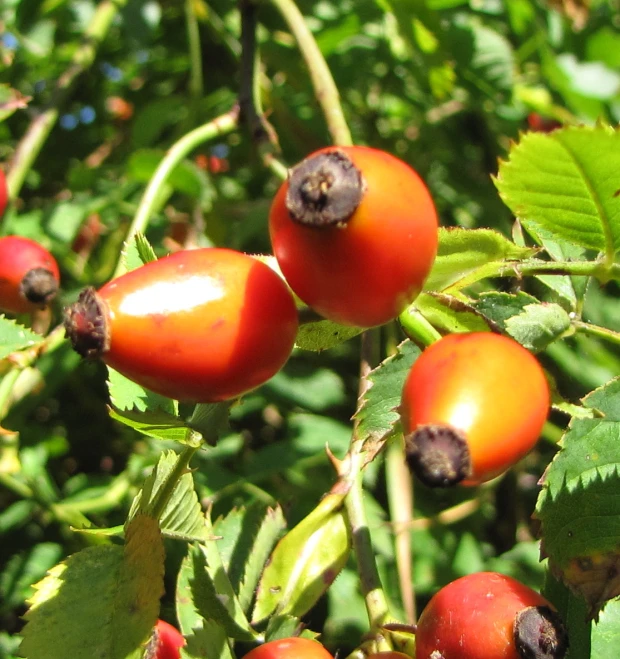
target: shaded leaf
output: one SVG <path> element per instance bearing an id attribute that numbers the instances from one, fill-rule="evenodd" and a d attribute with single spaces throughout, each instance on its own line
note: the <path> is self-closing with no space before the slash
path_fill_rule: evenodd
<path id="1" fill-rule="evenodd" d="M 230 647 L 225 630 L 215 622 L 211 620 L 202 620 L 201 625 L 193 629 L 186 637 L 186 646 L 181 649 L 181 659 L 235 659 Z"/>
<path id="2" fill-rule="evenodd" d="M 248 611 L 257 585 L 266 562 L 276 542 L 286 527 L 286 523 L 280 507 L 272 508 L 258 504 L 245 509 L 235 509 L 214 524 L 213 533 L 222 539 L 217 542 L 223 564 L 228 574 L 232 586 L 244 611 Z"/>
<path id="3" fill-rule="evenodd" d="M 168 537 L 180 539 L 187 541 L 203 541 L 209 539 L 210 535 L 207 529 L 204 516 L 195 489 L 192 474 L 188 472 L 182 475 L 171 492 L 159 520 L 162 533 Z M 161 455 L 157 464 L 146 480 L 134 499 L 128 517 L 128 521 L 139 515 L 153 516 L 156 512 L 156 508 L 160 505 L 159 499 L 176 479 L 175 469 L 180 457 L 172 451 L 166 451 Z"/>
<path id="4" fill-rule="evenodd" d="M 206 620 L 212 621 L 224 629 L 228 637 L 238 640 L 250 641 L 255 639 L 256 635 L 250 626 L 233 591 L 220 559 L 215 540 L 199 545 L 193 545 L 190 550 L 190 560 L 185 566 L 188 573 L 185 577 L 190 585 L 191 599 L 196 610 L 200 616 Z"/>

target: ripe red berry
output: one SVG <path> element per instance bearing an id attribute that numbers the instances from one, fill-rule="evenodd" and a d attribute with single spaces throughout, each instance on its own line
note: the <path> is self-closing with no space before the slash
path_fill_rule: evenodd
<path id="1" fill-rule="evenodd" d="M 278 190 L 270 211 L 270 232 L 273 249 L 283 274 L 293 290 L 307 305 L 326 318 L 344 324 L 365 327 L 380 325 L 396 317 L 418 295 L 433 263 L 437 249 L 438 221 L 433 201 L 423 181 L 411 167 L 388 153 L 367 147 L 330 147 L 316 152 L 291 170 L 289 178 Z"/>
<path id="2" fill-rule="evenodd" d="M 46 306 L 51 301 L 58 291 L 60 276 L 58 266 L 54 258 L 44 247 L 29 239 L 18 236 L 7 236 L 0 238 L 0 309 L 12 313 L 28 313 Z"/>
<path id="3" fill-rule="evenodd" d="M 514 340 L 501 335 L 481 332 L 447 335 L 426 349 L 414 364 L 404 385 L 401 408 L 401 418 L 405 439 L 408 462 L 418 477 L 429 486 L 448 486 L 461 481 L 463 485 L 475 485 L 496 477 L 515 463 L 533 448 L 538 439 L 548 413 L 550 402 L 549 389 L 543 370 L 534 356 Z"/>
<path id="4" fill-rule="evenodd" d="M 145 655 L 145 659 L 180 659 L 180 648 L 185 645 L 185 640 L 182 634 L 172 625 L 160 619 L 154 628 L 152 637 L 146 649 Z"/>
<path id="5" fill-rule="evenodd" d="M 557 613 L 546 599 L 528 587 L 509 577 L 497 573 L 483 572 L 462 577 L 444 587 L 432 597 L 419 618 L 416 635 L 416 659 L 560 659 L 566 656 L 568 641 L 565 628 Z"/>
<path id="6" fill-rule="evenodd" d="M 5 175 L 3 170 L 0 166 L 0 218 L 1 218 L 6 208 L 8 201 L 8 190 Z"/>
<path id="7" fill-rule="evenodd" d="M 243 659 L 333 659 L 332 655 L 318 642 L 310 639 L 298 637 L 292 637 L 290 638 L 280 639 L 268 642 L 255 648 L 245 655 Z"/>
<path id="8" fill-rule="evenodd" d="M 297 312 L 292 296 L 281 277 L 265 264 L 247 255 L 226 249 L 213 248 L 182 251 L 145 265 L 109 282 L 96 293 L 93 288 L 83 291 L 77 302 L 66 311 L 65 327 L 75 349 L 83 356 L 101 357 L 105 363 L 144 387 L 174 399 L 197 402 L 216 402 L 236 397 L 260 385 L 273 376 L 285 363 L 293 347 L 298 323 Z"/>

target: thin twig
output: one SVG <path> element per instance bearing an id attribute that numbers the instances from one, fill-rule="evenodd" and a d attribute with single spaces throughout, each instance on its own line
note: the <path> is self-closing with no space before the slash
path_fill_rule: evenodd
<path id="1" fill-rule="evenodd" d="M 273 171 L 275 175 L 284 180 L 287 175 L 287 168 L 275 157 L 280 151 L 277 133 L 266 117 L 262 107 L 261 88 L 260 62 L 256 38 L 258 5 L 254 0 L 240 0 L 239 4 L 241 20 L 241 35 L 240 90 L 239 94 L 240 120 L 248 126 L 251 138 L 257 149 L 260 157 L 264 164 Z"/>
<path id="2" fill-rule="evenodd" d="M 345 146 L 352 144 L 352 137 L 346 121 L 340 100 L 340 95 L 330 70 L 315 40 L 306 23 L 302 14 L 293 0 L 272 0 L 273 4 L 281 14 L 288 25 L 296 40 L 310 74 L 316 97 L 321 107 L 334 144 Z"/>
<path id="3" fill-rule="evenodd" d="M 157 206 L 161 189 L 178 164 L 197 146 L 216 137 L 233 131 L 238 125 L 239 110 L 237 106 L 230 111 L 195 129 L 186 134 L 171 147 L 159 164 L 144 193 L 126 237 L 126 242 L 132 239 L 138 233 L 144 233 L 149 221 Z M 120 258 L 113 277 L 116 277 L 124 273 L 124 266 Z"/>
<path id="4" fill-rule="evenodd" d="M 364 438 L 359 436 L 359 421 L 357 416 L 354 422 L 351 444 L 346 458 L 341 463 L 342 469 L 341 478 L 347 481 L 348 492 L 345 498 L 345 509 L 351 532 L 353 548 L 357 561 L 361 587 L 365 602 L 371 629 L 376 630 L 388 620 L 390 615 L 388 603 L 381 582 L 376 562 L 364 506 L 362 480 L 365 461 L 364 450 Z M 362 334 L 362 344 L 360 364 L 359 406 L 369 385 L 368 375 L 376 359 L 378 344 L 376 331 L 368 330 Z"/>

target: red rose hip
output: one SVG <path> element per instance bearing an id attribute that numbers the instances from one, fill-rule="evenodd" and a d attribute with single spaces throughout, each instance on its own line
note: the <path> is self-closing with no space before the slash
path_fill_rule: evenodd
<path id="1" fill-rule="evenodd" d="M 309 306 L 326 318 L 342 324 L 367 327 L 383 324 L 398 316 L 419 293 L 434 261 L 438 240 L 438 219 L 431 196 L 423 181 L 410 166 L 388 153 L 368 147 L 353 146 L 349 147 L 329 147 L 316 152 L 292 169 L 288 181 L 282 184 L 273 201 L 269 217 L 272 246 L 282 272 L 294 292 Z"/>
<path id="2" fill-rule="evenodd" d="M 269 266 L 247 255 L 227 249 L 212 248 L 182 251 L 145 265 L 109 282 L 98 291 L 86 289 L 75 304 L 65 311 L 65 327 L 74 347 L 82 356 L 101 357 L 105 363 L 139 384 L 160 394 L 179 400 L 197 402 L 215 402 L 234 398 L 260 385 L 270 378 L 284 365 L 294 345 L 298 323 L 295 303 L 284 281 Z"/>
<path id="3" fill-rule="evenodd" d="M 8 236 L 0 238 L 0 310 L 6 311 L 17 314 L 24 313 L 29 313 L 48 305 L 58 291 L 60 276 L 58 266 L 54 258 L 45 248 L 34 241 L 18 236 Z"/>
<path id="4" fill-rule="evenodd" d="M 145 655 L 145 659 L 180 659 L 180 648 L 185 645 L 185 639 L 178 629 L 164 620 L 159 619 L 153 631 L 152 637 L 146 649 Z"/>
<path id="5" fill-rule="evenodd" d="M 513 339 L 491 332 L 449 334 L 424 350 L 411 369 L 404 386 L 400 411 L 408 463 L 420 480 L 431 487 L 445 487 L 458 483 L 476 485 L 494 478 L 512 466 L 534 447 L 546 420 L 550 404 L 549 388 L 543 370 L 534 356 Z"/>
<path id="6" fill-rule="evenodd" d="M 490 572 L 483 572 L 469 575 L 456 580 L 440 590 L 432 597 L 419 618 L 416 634 L 416 659 L 561 659 L 567 655 L 568 641 L 565 628 L 557 613 L 546 599 L 528 587 L 507 576 Z"/>
<path id="7" fill-rule="evenodd" d="M 333 659 L 332 655 L 318 642 L 310 639 L 299 637 L 293 637 L 281 639 L 273 640 L 255 648 L 245 655 L 243 659 Z"/>

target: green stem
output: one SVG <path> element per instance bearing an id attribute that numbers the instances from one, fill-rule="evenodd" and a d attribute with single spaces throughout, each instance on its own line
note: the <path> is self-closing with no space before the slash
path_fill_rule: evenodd
<path id="1" fill-rule="evenodd" d="M 34 492 L 28 485 L 15 478 L 11 474 L 0 472 L 0 484 L 19 496 L 24 499 L 34 499 Z"/>
<path id="2" fill-rule="evenodd" d="M 353 144 L 352 137 L 345 119 L 338 90 L 330 70 L 315 40 L 306 23 L 302 14 L 293 0 L 271 0 L 274 5 L 282 15 L 297 42 L 310 74 L 316 97 L 321 107 L 327 123 L 328 129 L 335 144 L 344 146 Z"/>
<path id="3" fill-rule="evenodd" d="M 399 317 L 399 321 L 406 335 L 418 345 L 422 347 L 428 346 L 441 338 L 441 334 L 437 331 L 413 304 L 404 311 Z"/>
<path id="4" fill-rule="evenodd" d="M 236 129 L 238 124 L 238 107 L 191 131 L 185 135 L 170 148 L 163 159 L 159 164 L 145 191 L 126 237 L 126 242 L 131 240 L 138 233 L 144 233 L 152 214 L 154 213 L 161 188 L 166 182 L 178 164 L 195 148 L 201 144 L 214 138 L 228 133 Z M 117 277 L 124 273 L 124 267 L 120 258 L 113 276 Z"/>
<path id="5" fill-rule="evenodd" d="M 258 51 L 256 32 L 258 24 L 257 14 L 259 9 L 255 0 L 240 0 L 239 4 L 241 19 L 241 42 L 240 81 L 239 102 L 241 119 L 248 126 L 251 138 L 255 144 L 262 162 L 281 180 L 285 180 L 287 176 L 287 168 L 277 159 L 276 155 L 280 150 L 278 137 L 276 131 L 266 118 L 262 104 L 262 86 L 261 81 L 264 77 L 261 73 L 260 59 Z"/>
<path id="6" fill-rule="evenodd" d="M 199 447 L 190 446 L 186 446 L 183 451 L 179 454 L 175 465 L 158 492 L 152 504 L 151 513 L 156 519 L 160 519 L 178 483 L 182 477 L 188 470 L 188 466 L 191 459 Z"/>
<path id="7" fill-rule="evenodd" d="M 541 261 L 532 260 L 523 262 L 509 262 L 501 261 L 488 263 L 473 271 L 441 292 L 448 294 L 453 294 L 481 280 L 496 277 L 514 277 L 533 276 L 541 274 L 545 274 L 594 277 L 603 282 L 611 280 L 620 280 L 620 264 L 608 265 L 599 261 Z"/>
<path id="8" fill-rule="evenodd" d="M 571 323 L 577 331 L 597 337 L 618 345 L 620 345 L 620 333 L 614 331 L 607 328 L 594 325 L 579 320 L 575 320 Z"/>
<path id="9" fill-rule="evenodd" d="M 402 601 L 407 623 L 414 624 L 416 615 L 414 582 L 412 576 L 412 569 L 414 561 L 410 530 L 412 525 L 414 510 L 413 484 L 410 472 L 405 462 L 401 435 L 388 441 L 386 448 L 385 464 L 388 501 L 391 520 L 394 526 L 394 538 L 397 569 Z"/>
<path id="10" fill-rule="evenodd" d="M 61 108 L 65 103 L 78 77 L 91 66 L 95 59 L 99 46 L 107 34 L 118 11 L 126 4 L 127 0 L 103 0 L 98 5 L 84 33 L 81 44 L 73 55 L 70 65 L 58 79 L 52 99 L 47 109 L 34 119 L 17 146 L 7 177 L 9 198 L 14 199 L 18 196 L 28 173 L 32 167 L 59 116 Z"/>
<path id="11" fill-rule="evenodd" d="M 360 584 L 367 611 L 371 629 L 377 629 L 390 619 L 389 606 L 382 586 L 375 559 L 375 554 L 370 535 L 363 499 L 362 474 L 362 457 L 359 453 L 351 457 L 351 468 L 357 472 L 345 499 L 345 508 L 351 532 L 353 550 L 355 554 L 360 578 Z"/>
<path id="12" fill-rule="evenodd" d="M 197 18 L 194 9 L 194 4 L 193 0 L 186 0 L 185 6 L 185 10 L 188 38 L 190 61 L 190 78 L 189 87 L 191 95 L 196 99 L 202 98 L 204 91 L 203 82 L 202 55 L 199 28 Z"/>
<path id="13" fill-rule="evenodd" d="M 356 557 L 362 592 L 365 602 L 371 629 L 375 630 L 384 624 L 390 617 L 389 606 L 382 586 L 375 559 L 375 554 L 369 530 L 363 498 L 363 469 L 365 464 L 364 447 L 365 438 L 359 436 L 359 422 L 355 420 L 351 443 L 346 459 L 342 463 L 346 468 L 346 473 L 340 475 L 348 483 L 348 491 L 344 502 L 347 519 L 351 532 L 353 550 Z M 368 330 L 362 334 L 362 349 L 358 405 L 359 405 L 368 386 L 367 376 L 378 352 L 378 335 L 376 331 Z"/>

